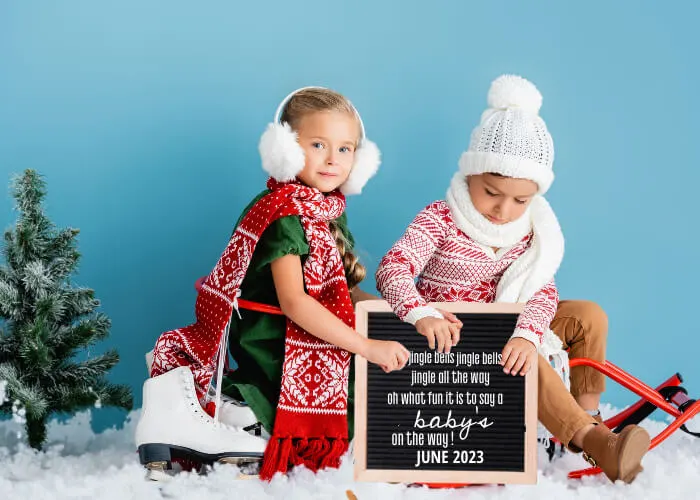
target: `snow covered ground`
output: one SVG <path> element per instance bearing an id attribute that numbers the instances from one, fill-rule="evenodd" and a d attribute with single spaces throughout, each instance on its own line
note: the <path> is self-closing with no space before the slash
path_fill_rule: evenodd
<path id="1" fill-rule="evenodd" d="M 133 433 L 139 412 L 133 412 L 123 429 L 94 434 L 90 427 L 90 414 L 86 411 L 63 424 L 53 423 L 49 430 L 50 445 L 46 453 L 37 453 L 18 443 L 17 435 L 21 428 L 16 422 L 0 422 L 0 499 L 42 500 L 47 499 L 101 499 L 108 500 L 145 499 L 230 500 L 279 498 L 292 499 L 346 499 L 346 490 L 352 490 L 359 500 L 434 499 L 553 499 L 568 498 L 592 500 L 600 498 L 687 499 L 697 498 L 700 487 L 700 440 L 678 432 L 644 459 L 645 470 L 632 485 L 612 484 L 603 477 L 568 480 L 565 473 L 586 464 L 578 457 L 569 454 L 550 465 L 542 460 L 537 486 L 495 486 L 473 487 L 457 490 L 437 490 L 399 485 L 353 482 L 351 460 L 346 460 L 340 470 L 322 472 L 315 476 L 307 470 L 296 470 L 287 478 L 279 477 L 269 484 L 254 480 L 237 480 L 237 469 L 232 466 L 220 466 L 207 476 L 182 474 L 166 484 L 146 481 L 133 446 Z M 653 436 L 665 425 L 660 422 L 647 420 L 644 424 Z M 700 425 L 691 423 L 690 428 L 697 430 Z"/>

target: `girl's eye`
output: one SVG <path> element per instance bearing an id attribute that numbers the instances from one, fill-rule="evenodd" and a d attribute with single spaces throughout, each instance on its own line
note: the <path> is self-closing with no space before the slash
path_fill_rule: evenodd
<path id="1" fill-rule="evenodd" d="M 526 200 L 515 199 L 515 202 L 518 204 L 522 205 L 526 203 Z"/>
<path id="2" fill-rule="evenodd" d="M 322 143 L 318 142 L 314 142 L 313 144 L 312 142 L 312 147 L 316 149 L 323 149 L 324 145 Z"/>
<path id="3" fill-rule="evenodd" d="M 497 196 L 497 194 L 487 189 L 485 189 L 486 194 L 492 197 L 493 197 Z"/>
<path id="4" fill-rule="evenodd" d="M 344 146 L 339 149 L 339 152 L 343 153 L 347 153 L 352 152 L 352 148 L 345 146 Z"/>

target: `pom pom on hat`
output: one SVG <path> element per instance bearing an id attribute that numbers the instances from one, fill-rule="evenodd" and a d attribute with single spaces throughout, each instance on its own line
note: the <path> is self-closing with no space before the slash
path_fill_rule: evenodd
<path id="1" fill-rule="evenodd" d="M 552 140 L 545 123 L 539 115 L 543 97 L 533 83 L 519 76 L 513 75 L 502 75 L 492 82 L 487 98 L 489 107 L 483 112 L 480 123 L 472 132 L 468 149 L 461 157 L 459 163 L 461 173 L 466 176 L 487 173 L 497 173 L 508 177 L 528 179 L 538 184 L 540 194 L 544 194 L 549 188 L 554 178 L 553 169 L 554 149 Z"/>
<path id="2" fill-rule="evenodd" d="M 519 108 L 537 115 L 542 105 L 542 96 L 534 84 L 522 77 L 515 75 L 502 75 L 492 82 L 488 95 L 488 104 L 490 108 L 497 109 Z"/>

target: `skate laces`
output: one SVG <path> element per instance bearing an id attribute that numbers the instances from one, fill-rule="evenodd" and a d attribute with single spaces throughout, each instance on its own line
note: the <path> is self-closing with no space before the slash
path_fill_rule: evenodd
<path id="1" fill-rule="evenodd" d="M 223 373 L 225 368 L 228 351 L 228 346 L 229 334 L 231 322 L 231 318 L 230 317 L 224 329 L 223 337 L 220 343 L 218 356 L 215 398 L 214 403 L 215 403 L 214 422 L 221 425 L 220 418 L 220 412 L 222 401 L 222 391 Z M 237 288 L 233 301 L 233 307 L 240 319 L 242 319 L 238 305 L 238 299 L 241 295 L 241 290 Z"/>

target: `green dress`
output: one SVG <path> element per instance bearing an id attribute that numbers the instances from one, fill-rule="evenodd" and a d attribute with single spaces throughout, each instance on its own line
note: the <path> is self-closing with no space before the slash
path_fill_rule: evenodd
<path id="1" fill-rule="evenodd" d="M 231 323 L 229 337 L 230 352 L 237 365 L 237 369 L 227 375 L 222 386 L 223 393 L 247 403 L 268 432 L 272 433 L 277 405 L 280 391 L 286 329 L 286 320 L 284 316 L 240 309 L 242 320 L 234 312 Z M 299 216 L 287 216 L 276 220 L 264 231 L 255 249 L 245 277 L 241 285 L 241 298 L 269 305 L 279 306 L 274 286 L 270 264 L 275 260 L 286 255 L 300 255 L 303 265 L 309 253 L 309 246 Z M 354 359 L 351 359 L 351 367 L 348 406 L 348 418 L 350 439 L 353 433 Z M 344 213 L 335 221 L 351 248 L 354 244 L 354 240 L 347 227 L 347 219 Z M 259 194 L 245 209 L 236 224 L 236 228 L 243 217 L 258 200 L 271 192 L 267 190 Z"/>

